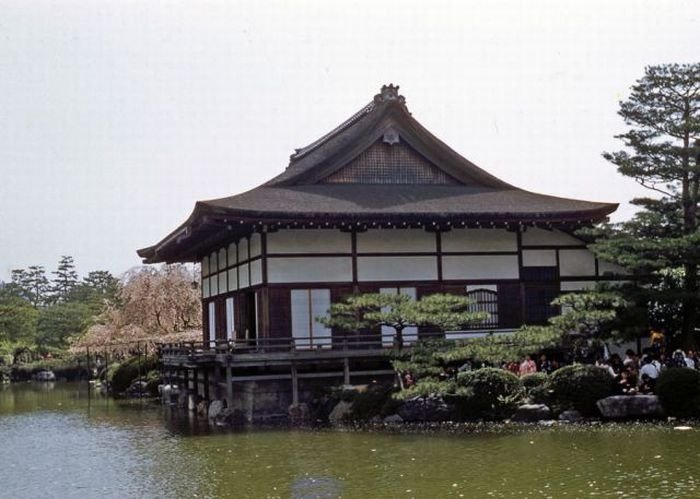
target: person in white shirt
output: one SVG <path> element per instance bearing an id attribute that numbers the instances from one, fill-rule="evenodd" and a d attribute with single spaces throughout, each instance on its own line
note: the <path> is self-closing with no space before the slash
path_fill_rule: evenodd
<path id="1" fill-rule="evenodd" d="M 645 356 L 642 361 L 642 366 L 639 372 L 639 376 L 640 382 L 643 375 L 647 375 L 651 380 L 656 380 L 659 376 L 660 372 L 658 367 L 654 364 L 650 356 Z"/>

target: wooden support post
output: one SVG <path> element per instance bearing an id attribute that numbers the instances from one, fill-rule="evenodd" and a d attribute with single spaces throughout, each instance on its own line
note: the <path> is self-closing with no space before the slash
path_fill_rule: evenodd
<path id="1" fill-rule="evenodd" d="M 193 371 L 193 389 L 195 396 L 199 396 L 199 385 L 198 374 L 198 370 L 196 367 Z"/>
<path id="2" fill-rule="evenodd" d="M 233 407 L 233 394 L 232 373 L 232 369 L 230 363 L 228 363 L 225 370 L 226 382 L 226 400 L 228 409 Z"/>
<path id="3" fill-rule="evenodd" d="M 204 391 L 203 395 L 204 399 L 208 402 L 210 399 L 210 395 L 209 374 L 209 370 L 205 368 L 204 373 L 204 382 L 203 380 L 204 388 L 203 386 Z"/>
<path id="4" fill-rule="evenodd" d="M 350 370 L 349 359 L 350 358 L 346 357 L 343 359 L 344 363 L 344 384 L 346 385 L 350 385 Z"/>
<path id="5" fill-rule="evenodd" d="M 298 384 L 298 375 L 296 366 L 293 362 L 291 365 L 292 387 L 292 405 L 298 405 L 299 401 Z"/>

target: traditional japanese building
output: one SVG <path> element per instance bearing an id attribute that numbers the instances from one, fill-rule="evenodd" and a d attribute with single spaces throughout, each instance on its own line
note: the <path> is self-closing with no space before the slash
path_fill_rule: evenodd
<path id="1" fill-rule="evenodd" d="M 602 279 L 613 279 L 620 269 L 598 260 L 574 234 L 577 229 L 602 221 L 617 208 L 616 204 L 568 199 L 521 190 L 477 167 L 430 133 L 412 116 L 396 86 L 388 85 L 367 105 L 329 133 L 291 155 L 288 167 L 278 176 L 250 191 L 224 198 L 197 202 L 189 219 L 155 245 L 137 251 L 146 263 L 201 262 L 204 339 L 255 340 L 292 337 L 299 346 L 329 346 L 335 333 L 314 320 L 325 313 L 331 303 L 353 292 L 405 293 L 415 297 L 442 291 L 473 296 L 476 308 L 490 312 L 487 322 L 470 327 L 495 330 L 542 323 L 554 312 L 549 302 L 562 292 L 583 289 Z M 381 342 L 391 344 L 391 331 L 382 331 Z M 421 331 L 404 331 L 408 341 Z"/>

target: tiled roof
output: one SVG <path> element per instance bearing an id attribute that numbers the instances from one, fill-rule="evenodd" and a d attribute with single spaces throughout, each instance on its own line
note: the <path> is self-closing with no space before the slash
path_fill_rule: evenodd
<path id="1" fill-rule="evenodd" d="M 337 222 L 350 220 L 423 219 L 517 223 L 521 222 L 588 223 L 602 220 L 617 208 L 616 204 L 569 199 L 523 191 L 497 178 L 470 162 L 434 136 L 411 116 L 396 86 L 383 86 L 374 100 L 326 135 L 294 153 L 286 170 L 261 186 L 243 193 L 219 199 L 198 202 L 189 218 L 179 227 L 156 245 L 138 251 L 148 262 L 177 261 L 181 254 L 192 258 L 192 245 L 203 245 L 220 230 L 220 220 L 238 220 L 242 224 L 250 224 L 253 219 L 266 223 L 324 218 Z"/>

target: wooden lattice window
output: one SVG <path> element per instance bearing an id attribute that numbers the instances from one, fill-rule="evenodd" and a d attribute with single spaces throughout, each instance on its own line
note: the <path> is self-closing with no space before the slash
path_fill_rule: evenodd
<path id="1" fill-rule="evenodd" d="M 490 289 L 478 288 L 467 292 L 467 297 L 472 300 L 469 311 L 472 312 L 485 312 L 490 315 L 484 321 L 472 323 L 468 325 L 468 329 L 482 329 L 497 328 L 499 325 L 498 302 L 498 295 L 496 291 Z"/>
<path id="2" fill-rule="evenodd" d="M 425 184 L 452 185 L 458 183 L 453 178 L 430 162 L 407 145 L 402 143 L 392 145 L 378 141 L 341 169 L 324 179 L 321 183 L 362 184 Z"/>

